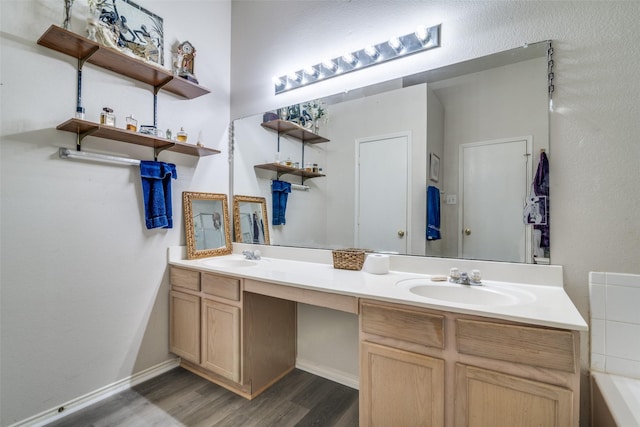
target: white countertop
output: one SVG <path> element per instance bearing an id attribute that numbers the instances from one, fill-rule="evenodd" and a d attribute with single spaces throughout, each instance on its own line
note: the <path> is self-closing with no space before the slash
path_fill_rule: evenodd
<path id="1" fill-rule="evenodd" d="M 488 277 L 482 279 L 486 286 L 484 290 L 494 290 L 498 292 L 514 292 L 527 296 L 524 302 L 511 305 L 471 304 L 438 300 L 414 294 L 402 286 L 395 285 L 398 281 L 406 279 L 424 279 L 427 283 L 446 284 L 446 282 L 430 282 L 431 275 L 418 273 L 392 270 L 388 274 L 376 275 L 361 271 L 342 270 L 333 268 L 332 264 L 267 257 L 263 257 L 248 266 L 230 265 L 238 261 L 233 261 L 228 265 L 223 264 L 228 260 L 243 260 L 243 256 L 239 254 L 226 255 L 218 257 L 192 260 L 184 259 L 184 254 L 178 246 L 169 249 L 169 264 L 176 266 L 224 274 L 271 283 L 332 293 L 399 303 L 439 310 L 483 316 L 538 325 L 581 331 L 586 331 L 588 327 L 562 286 L 555 285 L 531 284 L 495 281 Z"/>

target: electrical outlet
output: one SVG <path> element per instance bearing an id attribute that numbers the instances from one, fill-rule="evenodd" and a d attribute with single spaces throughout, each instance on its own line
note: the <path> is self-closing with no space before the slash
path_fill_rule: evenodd
<path id="1" fill-rule="evenodd" d="M 449 205 L 456 205 L 457 203 L 457 195 L 453 194 L 455 195 L 447 195 L 446 198 L 446 204 Z"/>

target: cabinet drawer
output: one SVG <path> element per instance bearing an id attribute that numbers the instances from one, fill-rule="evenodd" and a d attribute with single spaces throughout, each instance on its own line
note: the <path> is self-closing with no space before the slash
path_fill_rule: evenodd
<path id="1" fill-rule="evenodd" d="M 431 347 L 444 349 L 444 317 L 416 310 L 394 308 L 363 302 L 361 306 L 361 327 L 363 332 Z"/>
<path id="2" fill-rule="evenodd" d="M 456 330 L 457 348 L 460 353 L 499 360 L 564 371 L 574 373 L 576 369 L 574 334 L 570 331 L 558 330 L 471 320 L 459 318 L 456 322 Z"/>
<path id="3" fill-rule="evenodd" d="M 240 279 L 228 277 L 205 273 L 202 273 L 202 291 L 205 293 L 230 300 L 236 301 L 240 301 Z"/>
<path id="4" fill-rule="evenodd" d="M 170 271 L 170 282 L 173 287 L 183 288 L 195 291 L 200 291 L 200 272 L 196 271 L 190 270 L 174 267 L 172 267 Z"/>

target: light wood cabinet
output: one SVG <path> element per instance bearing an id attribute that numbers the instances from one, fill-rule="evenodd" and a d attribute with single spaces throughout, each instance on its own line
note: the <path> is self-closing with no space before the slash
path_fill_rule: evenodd
<path id="1" fill-rule="evenodd" d="M 202 299 L 202 366 L 209 370 L 235 382 L 240 382 L 240 329 L 241 325 L 240 308 L 221 303 L 207 299 Z"/>
<path id="2" fill-rule="evenodd" d="M 170 351 L 186 360 L 196 363 L 200 363 L 200 297 L 182 292 L 170 291 Z"/>
<path id="3" fill-rule="evenodd" d="M 363 342 L 361 346 L 360 368 L 361 372 L 360 393 L 360 425 L 401 426 L 415 426 L 436 427 L 444 425 L 444 360 L 380 345 Z"/>
<path id="4" fill-rule="evenodd" d="M 296 307 L 294 302 L 243 291 L 243 279 L 171 266 L 170 277 L 172 289 L 170 295 L 170 351 L 181 357 L 181 366 L 188 370 L 249 399 L 255 397 L 293 369 L 295 365 L 295 339 Z M 257 290 L 260 283 L 254 282 Z"/>
<path id="5" fill-rule="evenodd" d="M 455 427 L 471 426 L 476 427 L 512 427 L 516 426 L 529 427 L 539 426 L 552 427 L 567 427 L 573 425 L 573 393 L 567 389 L 538 381 L 534 381 L 462 364 L 456 364 L 456 380 Z"/>
<path id="6" fill-rule="evenodd" d="M 370 300 L 360 300 L 360 315 L 361 366 L 360 375 L 360 426 L 402 426 L 509 427 L 547 426 L 578 427 L 579 409 L 579 336 L 577 332 L 434 310 Z"/>
<path id="7" fill-rule="evenodd" d="M 272 385 L 294 368 L 296 355 L 296 302 L 322 306 L 359 315 L 360 365 L 360 391 L 359 414 L 361 426 L 527 427 L 531 426 L 578 427 L 580 394 L 579 333 L 575 331 L 525 324 L 492 318 L 436 310 L 294 287 L 183 268 L 171 267 L 171 351 L 182 357 L 181 366 L 250 400 Z"/>

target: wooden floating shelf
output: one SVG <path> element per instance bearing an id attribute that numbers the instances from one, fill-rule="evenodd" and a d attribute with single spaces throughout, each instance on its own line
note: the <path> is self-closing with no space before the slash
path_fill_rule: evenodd
<path id="1" fill-rule="evenodd" d="M 303 169 L 296 168 L 283 165 L 276 163 L 268 163 L 266 164 L 262 164 L 254 165 L 254 168 L 273 171 L 277 172 L 279 176 L 280 175 L 287 174 L 291 175 L 300 176 L 304 178 L 310 178 L 323 177 L 326 175 L 319 173 L 306 171 Z"/>
<path id="2" fill-rule="evenodd" d="M 261 123 L 262 127 L 276 131 L 280 134 L 289 136 L 304 142 L 312 144 L 329 142 L 330 140 L 306 129 L 293 122 L 279 119 Z"/>
<path id="3" fill-rule="evenodd" d="M 56 129 L 82 135 L 113 140 L 157 149 L 171 151 L 194 156 L 201 157 L 218 154 L 221 151 L 213 149 L 166 139 L 114 127 L 103 125 L 89 121 L 72 118 L 57 126 Z"/>
<path id="4" fill-rule="evenodd" d="M 114 49 L 105 46 L 52 24 L 47 31 L 41 36 L 37 43 L 41 45 L 73 57 L 79 60 L 85 60 L 90 63 L 152 86 L 185 98 L 192 99 L 210 93 L 208 89 L 180 77 L 174 75 L 168 70 L 137 58 L 132 57 Z"/>

